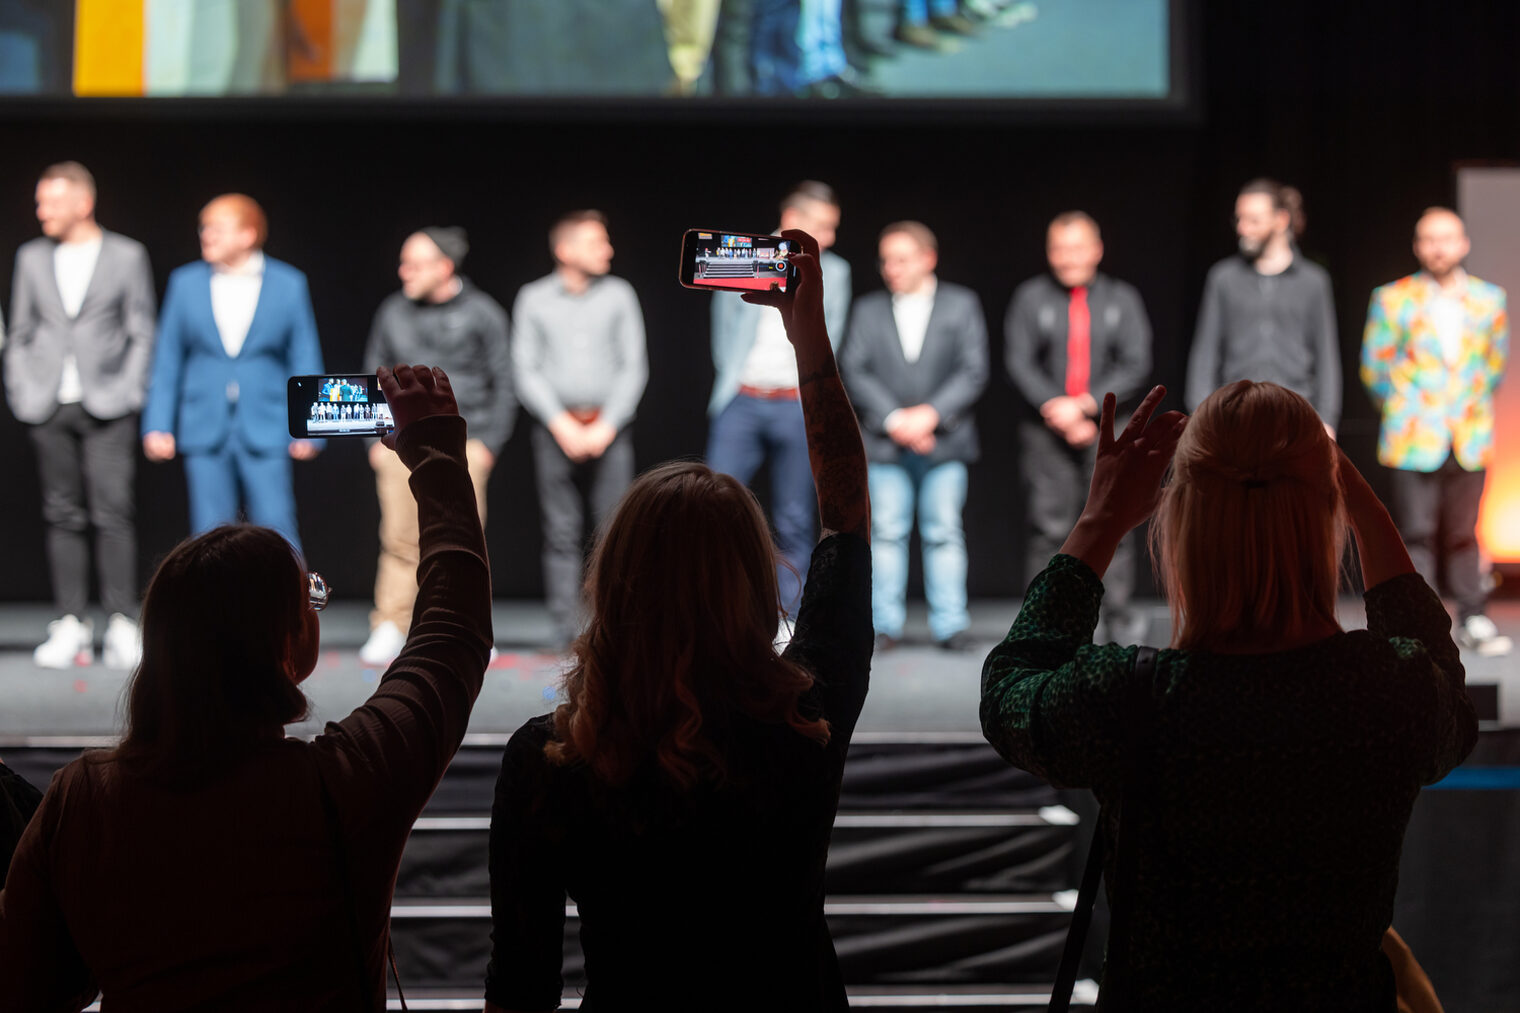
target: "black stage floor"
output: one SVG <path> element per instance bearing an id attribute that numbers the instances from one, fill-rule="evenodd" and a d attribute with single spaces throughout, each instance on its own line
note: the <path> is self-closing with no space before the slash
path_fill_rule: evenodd
<path id="1" fill-rule="evenodd" d="M 921 602 L 910 609 L 908 644 L 874 658 L 872 687 L 858 729 L 868 738 L 979 739 L 978 702 L 981 663 L 987 651 L 1004 635 L 1018 609 L 1017 601 L 974 602 L 971 616 L 978 649 L 966 654 L 945 653 L 931 644 Z M 38 737 L 107 737 L 117 732 L 125 673 L 95 664 L 62 672 L 34 667 L 30 649 L 44 637 L 51 611 L 44 604 L 11 604 L 0 608 L 0 745 Z M 557 701 L 564 660 L 540 648 L 550 627 L 541 603 L 499 600 L 494 613 L 499 656 L 492 665 L 471 721 L 471 734 L 497 736 L 514 730 L 527 718 L 551 709 Z M 380 673 L 359 663 L 357 649 L 367 635 L 367 603 L 337 601 L 322 614 L 324 649 L 318 668 L 305 687 L 313 705 L 311 720 L 291 730 L 297 734 L 315 731 L 326 720 L 343 716 L 370 693 Z M 1520 727 L 1520 651 L 1491 659 L 1465 653 L 1469 684 L 1486 727 Z M 1520 642 L 1520 602 L 1498 601 L 1490 611 L 1500 630 Z M 1165 605 L 1154 600 L 1143 606 L 1152 619 L 1151 643 L 1164 643 L 1170 628 Z M 1342 621 L 1349 628 L 1364 624 L 1360 600 L 1347 598 L 1342 604 Z M 96 616 L 96 630 L 103 628 L 103 617 Z"/>

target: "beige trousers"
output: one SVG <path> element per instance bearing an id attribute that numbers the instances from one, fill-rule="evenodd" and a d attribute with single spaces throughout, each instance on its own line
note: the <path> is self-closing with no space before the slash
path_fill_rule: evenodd
<path id="1" fill-rule="evenodd" d="M 419 534 L 417 506 L 409 485 L 410 472 L 395 453 L 388 451 L 381 456 L 376 472 L 377 491 L 380 508 L 380 552 L 375 585 L 375 608 L 371 616 L 371 629 L 388 620 L 404 631 L 409 629 L 417 590 L 416 575 L 419 559 Z M 474 439 L 467 441 L 467 463 L 482 524 L 486 516 L 486 488 L 492 467 L 486 463 L 488 453 L 483 443 Z"/>
<path id="2" fill-rule="evenodd" d="M 711 50 L 719 14 L 720 0 L 658 0 L 659 9 L 664 18 L 669 60 L 678 80 L 687 88 L 699 78 L 706 66 Z"/>

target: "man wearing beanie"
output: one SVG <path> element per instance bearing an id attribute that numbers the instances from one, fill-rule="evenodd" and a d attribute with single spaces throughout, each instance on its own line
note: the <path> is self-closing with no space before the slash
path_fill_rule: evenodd
<path id="1" fill-rule="evenodd" d="M 501 305 L 458 273 L 469 247 L 465 230 L 455 227 L 427 227 L 409 236 L 401 249 L 398 273 L 403 287 L 385 299 L 376 313 L 364 358 L 367 370 L 423 361 L 444 369 L 449 375 L 461 415 L 467 420 L 470 433 L 467 449 L 468 466 L 482 523 L 486 515 L 486 486 L 494 461 L 511 433 L 516 411 L 511 379 L 507 315 Z M 417 589 L 418 521 L 407 469 L 394 452 L 377 441 L 370 447 L 370 461 L 376 473 L 380 513 L 380 551 L 370 636 L 359 652 L 362 663 L 384 667 L 397 656 L 406 639 Z"/>

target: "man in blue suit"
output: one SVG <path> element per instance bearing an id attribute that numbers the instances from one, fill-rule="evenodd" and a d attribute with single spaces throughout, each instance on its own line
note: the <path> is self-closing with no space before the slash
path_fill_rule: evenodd
<path id="1" fill-rule="evenodd" d="M 815 533 L 816 502 L 798 388 L 795 355 L 774 309 L 745 302 L 738 293 L 716 293 L 711 304 L 711 333 L 715 380 L 708 411 L 711 419 L 706 457 L 709 467 L 748 483 L 769 458 L 772 514 L 779 547 L 789 566 L 777 568 L 782 607 L 795 616 L 801 593 L 800 576 L 807 574 Z M 851 299 L 851 274 L 848 262 L 830 251 L 842 213 L 834 190 L 822 182 L 806 181 L 796 185 L 781 202 L 779 232 L 798 228 L 811 234 L 819 244 L 824 281 L 825 322 L 836 349 L 843 338 Z"/>
<path id="2" fill-rule="evenodd" d="M 151 461 L 166 461 L 183 454 L 190 499 L 191 526 L 196 534 L 236 520 L 242 506 L 251 522 L 276 529 L 300 549 L 291 479 L 291 459 L 307 460 L 318 454 L 319 442 L 290 439 L 285 401 L 288 376 L 323 372 L 323 362 L 306 278 L 301 271 L 261 253 L 268 229 L 262 208 L 248 196 L 233 193 L 215 198 L 201 212 L 199 231 L 203 261 L 181 266 L 171 274 L 158 323 L 158 333 L 147 401 L 142 420 L 144 452 Z"/>

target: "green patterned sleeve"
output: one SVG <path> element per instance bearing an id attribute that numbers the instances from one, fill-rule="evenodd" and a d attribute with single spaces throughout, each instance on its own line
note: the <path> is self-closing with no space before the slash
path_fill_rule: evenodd
<path id="1" fill-rule="evenodd" d="M 1396 695 L 1416 712 L 1422 739 L 1408 744 L 1418 752 L 1418 776 L 1422 784 L 1431 784 L 1445 776 L 1469 754 L 1477 741 L 1477 718 L 1465 684 L 1465 670 L 1451 635 L 1451 618 L 1439 597 L 1417 573 L 1393 577 L 1364 592 L 1368 633 L 1389 642 L 1399 662 L 1392 677 L 1402 680 L 1407 690 Z"/>
<path id="2" fill-rule="evenodd" d="M 984 735 L 1004 759 L 1061 787 L 1090 787 L 1110 779 L 1116 770 L 1122 745 L 1122 712 L 1126 699 L 1125 688 L 1133 668 L 1135 648 L 1116 645 L 1094 646 L 1091 641 L 1103 592 L 1102 582 L 1088 566 L 1072 556 L 1058 555 L 1031 584 L 1022 607 L 1007 637 L 988 657 L 983 670 L 980 715 Z"/>

